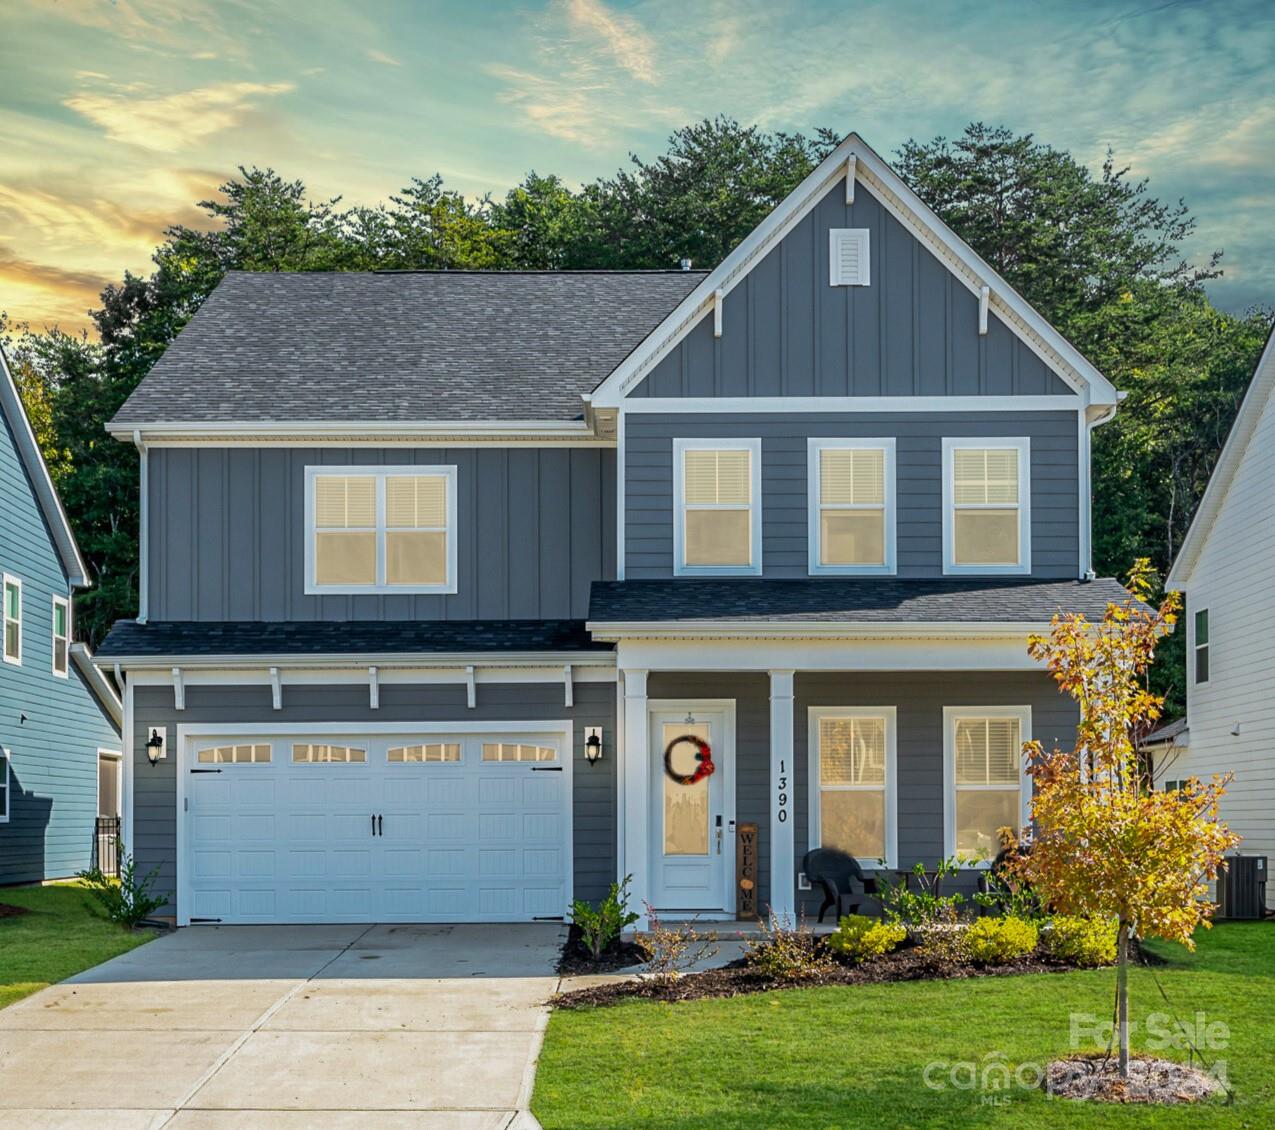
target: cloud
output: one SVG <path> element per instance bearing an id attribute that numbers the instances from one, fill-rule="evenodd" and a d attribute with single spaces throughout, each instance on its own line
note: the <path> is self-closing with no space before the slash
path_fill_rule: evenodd
<path id="1" fill-rule="evenodd" d="M 375 48 L 367 48 L 365 54 L 368 59 L 379 64 L 396 67 L 402 67 L 401 61 Z"/>
<path id="2" fill-rule="evenodd" d="M 49 264 L 42 264 L 20 257 L 0 247 L 0 280 L 43 289 L 64 292 L 83 292 L 88 300 L 96 298 L 106 282 L 105 278 L 94 273 L 68 269 Z"/>
<path id="3" fill-rule="evenodd" d="M 237 125 L 256 108 L 259 100 L 291 92 L 296 88 L 292 83 L 225 82 L 158 97 L 128 97 L 140 93 L 135 83 L 128 91 L 82 92 L 65 100 L 63 104 L 103 128 L 108 138 L 158 152 L 172 152 L 193 146 L 207 137 Z"/>
<path id="4" fill-rule="evenodd" d="M 30 323 L 36 330 L 57 324 L 71 334 L 93 327 L 87 311 L 98 305 L 100 293 L 106 282 L 105 278 L 94 273 L 68 269 L 22 257 L 0 247 L 0 311 L 6 314 L 11 325 Z"/>
<path id="5" fill-rule="evenodd" d="M 644 82 L 651 83 L 655 82 L 654 41 L 635 17 L 614 12 L 599 0 L 566 0 L 565 8 L 570 24 L 576 28 L 594 35 L 610 52 L 616 63 L 634 77 Z"/>

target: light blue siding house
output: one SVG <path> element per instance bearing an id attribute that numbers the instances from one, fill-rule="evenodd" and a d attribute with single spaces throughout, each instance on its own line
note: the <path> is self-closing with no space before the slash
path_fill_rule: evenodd
<path id="1" fill-rule="evenodd" d="M 0 352 L 0 588 L 3 616 L 0 662 L 0 885 L 69 877 L 95 860 L 97 818 L 119 816 L 121 703 L 108 682 L 93 665 L 86 646 L 73 643 L 72 598 L 75 589 L 88 585 L 86 570 L 36 442 L 5 359 Z"/>

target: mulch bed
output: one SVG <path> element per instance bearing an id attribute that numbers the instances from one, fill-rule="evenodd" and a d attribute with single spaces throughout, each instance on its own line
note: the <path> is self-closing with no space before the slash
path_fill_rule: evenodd
<path id="1" fill-rule="evenodd" d="M 595 961 L 590 950 L 582 942 L 579 929 L 572 924 L 558 964 L 557 970 L 560 975 L 607 974 L 625 971 L 646 961 L 646 952 L 634 942 L 617 942 L 604 951 L 600 961 Z"/>
<path id="2" fill-rule="evenodd" d="M 0 919 L 15 917 L 29 913 L 29 909 L 27 908 L 10 904 L 0 903 Z"/>
<path id="3" fill-rule="evenodd" d="M 986 967 L 938 961 L 912 946 L 856 966 L 837 964 L 797 980 L 782 980 L 758 973 L 740 960 L 720 969 L 684 975 L 672 981 L 642 979 L 575 990 L 556 996 L 553 1003 L 562 1009 L 607 1006 L 630 998 L 671 1002 L 744 995 L 781 989 L 867 984 L 936 979 L 959 979 L 988 976 L 1069 971 L 1075 967 L 1037 955 L 1010 964 Z M 584 972 L 597 972 L 594 967 Z"/>
<path id="4" fill-rule="evenodd" d="M 1218 1081 L 1203 1071 L 1187 1064 L 1151 1057 L 1136 1057 L 1130 1059 L 1130 1076 L 1127 1080 L 1120 1077 L 1115 1056 L 1090 1055 L 1058 1060 L 1048 1065 L 1044 1087 L 1053 1097 L 1113 1103 L 1179 1104 L 1197 1102 L 1222 1090 Z"/>

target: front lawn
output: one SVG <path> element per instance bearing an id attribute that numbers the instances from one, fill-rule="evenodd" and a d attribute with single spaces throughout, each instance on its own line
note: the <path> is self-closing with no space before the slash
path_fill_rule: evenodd
<path id="1" fill-rule="evenodd" d="M 1228 923 L 1200 933 L 1197 953 L 1165 944 L 1152 947 L 1168 964 L 1132 971 L 1132 1017 L 1146 1023 L 1152 1013 L 1223 1023 L 1228 1033 L 1213 1027 L 1211 1058 L 1224 1060 L 1237 1103 L 1153 1108 L 1100 1106 L 1052 1100 L 1028 1086 L 997 1090 L 957 1086 L 993 1064 L 1042 1065 L 1070 1051 L 1071 1014 L 1089 1015 L 1099 1022 L 1110 1016 L 1115 973 L 1111 970 L 792 990 L 675 1004 L 634 1001 L 608 1008 L 554 1011 L 546 1034 L 532 1107 L 546 1130 L 655 1130 L 870 1127 L 1182 1127 L 1275 1125 L 1275 924 Z M 1135 1052 L 1148 1047 L 1141 1028 L 1134 1035 Z M 1186 1051 L 1158 1050 L 1154 1054 L 1185 1060 Z M 1157 990 L 1154 977 L 1163 985 L 1173 1009 Z"/>
<path id="2" fill-rule="evenodd" d="M 0 1007 L 4 1007 L 40 989 L 133 948 L 155 937 L 153 931 L 131 932 L 108 921 L 84 887 L 73 884 L 40 887 L 0 888 L 0 903 L 26 908 L 30 913 L 0 918 Z"/>

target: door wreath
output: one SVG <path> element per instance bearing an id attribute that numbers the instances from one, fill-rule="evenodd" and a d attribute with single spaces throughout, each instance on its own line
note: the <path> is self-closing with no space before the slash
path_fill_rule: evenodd
<path id="1" fill-rule="evenodd" d="M 664 760 L 665 772 L 669 778 L 681 785 L 692 785 L 712 775 L 715 771 L 710 744 L 694 734 L 683 734 L 669 742 L 664 752 Z M 697 751 L 695 757 L 697 764 L 692 773 L 684 774 L 676 772 L 672 764 L 672 753 L 674 748 L 685 741 L 695 746 Z"/>

